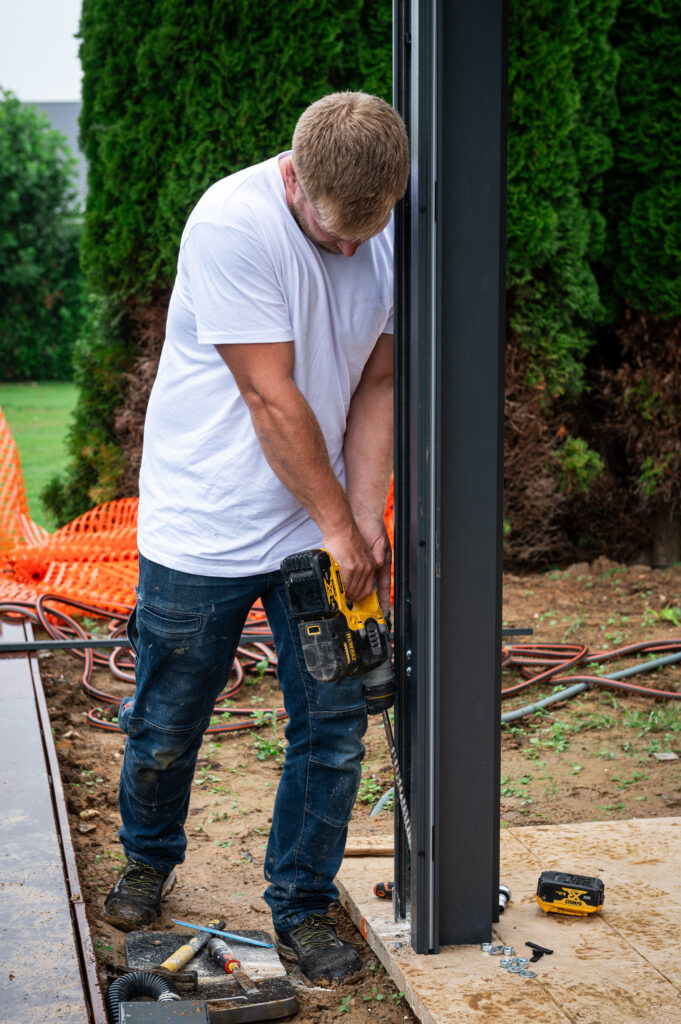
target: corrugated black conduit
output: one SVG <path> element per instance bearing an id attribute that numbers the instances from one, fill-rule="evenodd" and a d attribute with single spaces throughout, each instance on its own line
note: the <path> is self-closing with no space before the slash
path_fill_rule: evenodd
<path id="1" fill-rule="evenodd" d="M 140 971 L 127 973 L 112 983 L 106 994 L 106 1006 L 110 1024 L 119 1024 L 120 1018 L 120 1004 L 142 996 L 148 997 L 158 1002 L 172 1001 L 181 999 L 180 995 L 168 980 L 152 972 Z"/>

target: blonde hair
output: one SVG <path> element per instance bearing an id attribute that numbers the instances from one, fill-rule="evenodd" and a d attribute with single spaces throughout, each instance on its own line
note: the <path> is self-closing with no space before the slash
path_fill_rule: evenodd
<path id="1" fill-rule="evenodd" d="M 409 169 L 409 154 L 407 134 L 402 118 L 390 105 L 378 97 L 361 92 L 331 93 L 312 104 L 300 116 L 293 135 L 292 160 L 296 177 L 305 197 L 311 203 L 326 229 L 340 236 L 363 240 L 376 234 L 386 226 L 395 203 L 405 191 Z"/>

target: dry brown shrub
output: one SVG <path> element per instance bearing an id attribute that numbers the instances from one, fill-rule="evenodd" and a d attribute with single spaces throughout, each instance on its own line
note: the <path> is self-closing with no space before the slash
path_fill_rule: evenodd
<path id="1" fill-rule="evenodd" d="M 126 466 L 121 485 L 121 493 L 135 496 L 138 492 L 138 480 L 141 461 L 144 420 L 149 397 L 155 379 L 164 338 L 170 292 L 166 292 L 145 305 L 131 311 L 131 317 L 134 324 L 134 334 L 140 353 L 132 371 L 126 375 L 126 390 L 125 399 L 115 418 L 115 429 L 126 458 Z"/>

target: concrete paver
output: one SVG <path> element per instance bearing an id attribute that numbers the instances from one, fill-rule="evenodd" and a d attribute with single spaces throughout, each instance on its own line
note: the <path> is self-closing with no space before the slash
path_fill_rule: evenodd
<path id="1" fill-rule="evenodd" d="M 477 946 L 445 947 L 435 956 L 415 955 L 409 943 L 409 925 L 394 923 L 392 905 L 373 896 L 374 882 L 392 877 L 393 858 L 347 858 L 338 879 L 343 903 L 420 1019 L 428 1024 L 527 1024 L 681 1024 L 681 958 L 678 954 L 678 936 L 681 925 L 681 817 L 501 830 L 501 880 L 510 886 L 513 899 L 493 930 L 494 941 L 515 947 L 516 955 L 531 955 L 524 942 L 531 940 L 555 950 L 531 966 L 537 977 L 528 980 L 509 974 Z M 601 877 L 605 885 L 604 911 L 585 918 L 543 913 L 534 899 L 540 871 L 552 869 Z"/>
<path id="2" fill-rule="evenodd" d="M 0 856 L 0 1021 L 7 1024 L 85 1024 L 89 1021 L 71 916 L 29 661 L 25 656 L 1 655 L 0 660 L 0 692 L 3 698 L 0 719 L 0 832 L 2 836 Z M 28 639 L 23 624 L 0 622 L 0 641 L 17 642 Z"/>

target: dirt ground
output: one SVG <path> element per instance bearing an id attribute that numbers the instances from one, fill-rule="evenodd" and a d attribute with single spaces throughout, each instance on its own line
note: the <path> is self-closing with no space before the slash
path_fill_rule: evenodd
<path id="1" fill-rule="evenodd" d="M 501 827 L 579 821 L 681 815 L 681 703 L 596 688 L 502 729 Z M 167 898 L 161 928 L 173 928 L 170 917 L 199 922 L 221 915 L 231 930 L 272 927 L 263 897 L 262 863 L 283 754 L 282 729 L 266 725 L 258 730 L 208 737 L 202 746 L 187 826 L 189 845 L 187 860 L 178 871 L 178 884 Z M 529 576 L 504 576 L 504 627 L 533 628 L 532 643 L 587 644 L 592 652 L 649 639 L 681 640 L 681 565 L 664 570 L 599 561 Z M 67 654 L 40 654 L 41 673 L 54 731 L 89 921 L 105 984 L 107 963 L 123 965 L 123 934 L 103 921 L 101 905 L 124 860 L 117 839 L 116 791 L 124 738 L 89 726 L 84 715 L 94 702 L 80 689 L 81 664 Z M 341 909 L 334 908 L 343 935 L 359 945 L 366 969 L 358 979 L 334 988 L 310 987 L 294 968 L 291 977 L 299 998 L 298 1024 L 328 1024 L 346 1012 L 356 1021 L 411 1022 L 417 1019 Z M 389 807 L 370 820 L 370 809 L 392 782 L 390 762 L 380 721 L 370 721 L 363 779 L 349 835 L 392 839 L 392 812 Z M 275 678 L 255 672 L 236 701 L 265 710 L 279 703 Z M 630 681 L 681 692 L 681 663 Z M 551 686 L 538 685 L 502 703 L 504 712 L 550 694 Z M 125 694 L 131 689 L 102 670 L 96 671 L 95 682 L 109 692 Z M 503 671 L 504 688 L 522 680 L 517 670 Z M 632 656 L 607 665 L 610 672 L 635 663 Z"/>

